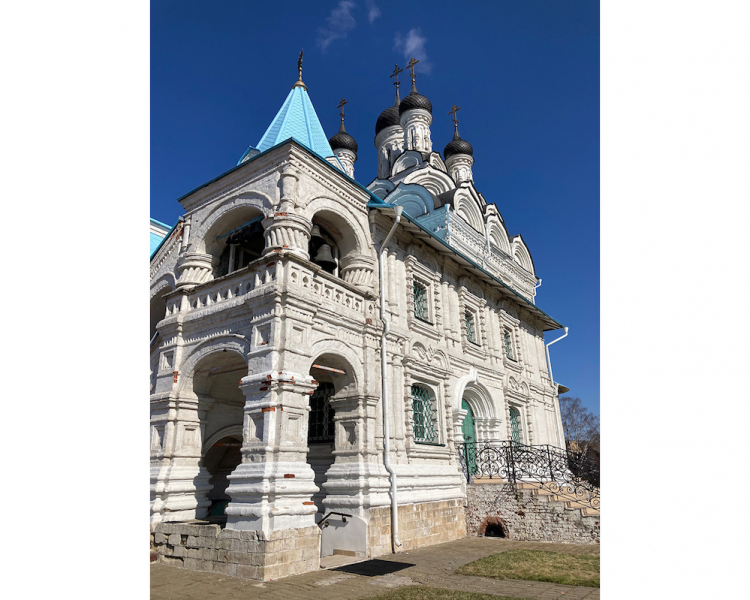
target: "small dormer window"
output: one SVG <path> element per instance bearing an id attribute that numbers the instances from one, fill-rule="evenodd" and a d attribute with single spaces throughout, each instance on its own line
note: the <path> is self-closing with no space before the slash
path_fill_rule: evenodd
<path id="1" fill-rule="evenodd" d="M 476 321 L 474 313 L 469 310 L 465 310 L 465 319 L 466 337 L 468 341 L 478 346 L 478 341 L 476 331 Z"/>
<path id="2" fill-rule="evenodd" d="M 511 333 L 509 329 L 505 328 L 503 332 L 503 336 L 505 351 L 506 356 L 509 360 L 516 361 L 515 351 L 513 347 Z"/>

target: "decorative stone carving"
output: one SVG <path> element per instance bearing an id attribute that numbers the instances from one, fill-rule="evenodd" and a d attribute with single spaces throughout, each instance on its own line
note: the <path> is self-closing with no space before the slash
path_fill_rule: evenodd
<path id="1" fill-rule="evenodd" d="M 343 166 L 347 175 L 352 178 L 354 178 L 354 163 L 356 162 L 357 158 L 356 154 L 350 150 L 341 148 L 334 149 L 334 154 L 336 155 Z"/>
<path id="2" fill-rule="evenodd" d="M 473 157 L 467 154 L 455 154 L 448 157 L 446 161 L 446 165 L 448 172 L 457 184 L 464 181 L 473 181 L 473 177 L 472 166 L 474 161 Z"/>
<path id="3" fill-rule="evenodd" d="M 318 385 L 311 377 L 289 372 L 267 372 L 243 377 L 239 387 L 246 396 L 242 456 L 242 462 L 233 473 L 228 476 L 230 482 L 227 492 L 232 500 L 226 508 L 228 529 L 261 530 L 267 534 L 274 530 L 302 528 L 315 525 L 314 515 L 317 511 L 310 498 L 318 489 L 314 482 L 314 473 L 307 461 L 307 417 L 309 410 L 309 397 Z"/>
<path id="4" fill-rule="evenodd" d="M 312 225 L 311 221 L 304 217 L 290 212 L 277 212 L 263 221 L 265 244 L 263 256 L 282 249 L 287 249 L 309 261 L 308 247 Z"/>
<path id="5" fill-rule="evenodd" d="M 358 286 L 372 288 L 373 286 L 373 274 L 375 266 L 375 259 L 366 255 L 349 255 L 344 257 L 340 260 L 341 270 L 341 275 L 345 282 Z"/>
<path id="6" fill-rule="evenodd" d="M 432 116 L 429 111 L 421 108 L 416 108 L 407 111 L 402 114 L 400 119 L 400 123 L 403 129 L 404 150 L 414 150 L 425 153 L 432 152 L 432 145 L 430 127 L 432 120 Z"/>
<path id="7" fill-rule="evenodd" d="M 278 212 L 293 212 L 297 204 L 298 175 L 291 165 L 287 164 L 281 174 L 279 183 L 280 191 L 280 202 Z"/>
<path id="8" fill-rule="evenodd" d="M 179 260 L 177 264 L 178 278 L 177 287 L 191 288 L 206 282 L 212 278 L 214 263 L 214 259 L 210 254 L 195 252 L 186 252 Z"/>

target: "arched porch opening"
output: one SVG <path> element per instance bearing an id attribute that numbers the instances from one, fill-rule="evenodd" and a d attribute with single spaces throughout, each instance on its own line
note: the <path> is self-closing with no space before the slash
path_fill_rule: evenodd
<path id="1" fill-rule="evenodd" d="M 324 501 L 327 495 L 325 484 L 328 479 L 328 472 L 335 461 L 334 450 L 343 443 L 340 437 L 344 429 L 336 426 L 336 400 L 345 396 L 356 386 L 352 368 L 346 359 L 335 353 L 323 353 L 313 360 L 309 373 L 318 383 L 318 387 L 310 398 L 310 411 L 308 415 L 308 429 L 307 438 L 308 450 L 307 461 L 315 473 L 315 485 L 320 489 L 312 498 L 318 513 L 317 519 L 324 516 L 326 509 Z"/>
<path id="2" fill-rule="evenodd" d="M 240 449 L 242 445 L 242 435 L 241 430 L 237 433 L 221 437 L 218 441 L 211 443 L 209 448 L 204 453 L 202 461 L 203 466 L 210 474 L 209 484 L 212 486 L 208 493 L 208 499 L 211 503 L 207 511 L 207 520 L 212 523 L 222 524 L 226 523 L 225 509 L 231 497 L 225 492 L 229 484 L 228 475 L 241 463 L 242 457 Z"/>
<path id="3" fill-rule="evenodd" d="M 265 215 L 259 208 L 252 206 L 241 206 L 225 213 L 212 224 L 206 233 L 204 239 L 197 242 L 197 248 L 204 247 L 206 253 L 211 255 L 215 278 L 228 274 L 243 268 L 250 262 L 260 257 L 265 247 L 264 231 L 262 221 Z"/>
<path id="4" fill-rule="evenodd" d="M 202 445 L 197 481 L 205 482 L 203 486 L 196 485 L 199 503 L 196 518 L 208 517 L 213 522 L 225 524 L 224 510 L 231 497 L 225 492 L 229 482 L 227 477 L 241 462 L 242 428 L 244 413 L 245 396 L 238 386 L 238 381 L 248 373 L 247 362 L 243 355 L 232 350 L 222 349 L 207 355 L 196 364 L 192 377 L 192 390 L 198 400 L 198 417 L 200 421 L 201 439 L 206 441 Z"/>

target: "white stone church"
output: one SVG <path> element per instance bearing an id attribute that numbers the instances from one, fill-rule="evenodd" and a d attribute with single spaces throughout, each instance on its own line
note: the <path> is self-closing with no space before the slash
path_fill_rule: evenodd
<path id="1" fill-rule="evenodd" d="M 454 106 L 454 134 L 441 154 L 433 149 L 431 100 L 418 92 L 412 59 L 410 93 L 383 111 L 376 119 L 377 177 L 365 187 L 355 179 L 358 144 L 344 128 L 343 105 L 340 131 L 327 138 L 302 80 L 301 58 L 298 79 L 257 145 L 247 150 L 237 165 L 179 199 L 186 212 L 151 255 L 151 522 L 154 535 L 179 536 L 189 549 L 168 558 L 187 568 L 206 568 L 236 576 L 267 579 L 318 568 L 319 557 L 339 553 L 368 558 L 465 536 L 466 481 L 455 444 L 507 440 L 564 447 L 557 393 L 545 353 L 544 333 L 564 327 L 534 304 L 538 279 L 530 252 L 520 234 L 511 235 L 496 205 L 479 193 L 472 176 L 473 147 L 459 135 Z"/>

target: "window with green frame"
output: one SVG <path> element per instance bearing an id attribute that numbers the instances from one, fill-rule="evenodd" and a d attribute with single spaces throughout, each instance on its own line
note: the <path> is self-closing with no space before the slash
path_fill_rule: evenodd
<path id="1" fill-rule="evenodd" d="M 514 407 L 510 407 L 509 410 L 510 415 L 511 437 L 511 442 L 518 444 L 522 443 L 521 415 L 518 409 Z"/>
<path id="2" fill-rule="evenodd" d="M 308 415 L 308 444 L 313 443 L 330 443 L 334 441 L 334 416 L 335 412 L 330 403 L 330 398 L 335 392 L 333 384 L 329 382 L 321 382 L 313 393 L 310 398 L 310 411 Z"/>
<path id="3" fill-rule="evenodd" d="M 415 280 L 413 286 L 414 312 L 414 316 L 422 321 L 429 322 L 428 308 L 427 303 L 427 290 L 425 285 Z"/>
<path id="4" fill-rule="evenodd" d="M 478 341 L 476 332 L 476 328 L 475 317 L 473 312 L 467 309 L 465 312 L 465 320 L 466 336 L 468 341 L 474 344 L 478 345 Z"/>
<path id="5" fill-rule="evenodd" d="M 506 357 L 512 361 L 516 361 L 515 355 L 512 342 L 511 334 L 509 329 L 505 328 L 503 334 L 505 350 Z"/>
<path id="6" fill-rule="evenodd" d="M 415 441 L 423 443 L 439 443 L 437 428 L 435 426 L 436 416 L 435 403 L 433 394 L 425 386 L 414 384 L 411 388 L 413 415 L 413 432 Z"/>

